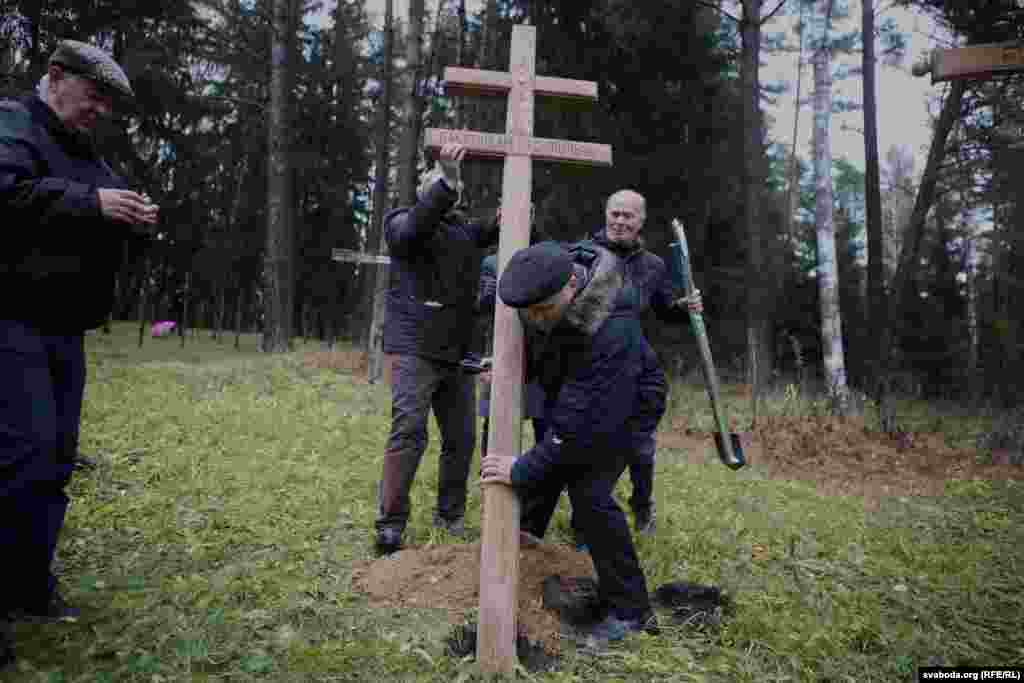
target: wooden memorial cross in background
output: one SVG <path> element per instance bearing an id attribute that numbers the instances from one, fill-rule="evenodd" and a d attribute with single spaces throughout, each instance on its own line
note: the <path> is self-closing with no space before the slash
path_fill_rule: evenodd
<path id="1" fill-rule="evenodd" d="M 994 76 L 1024 71 L 1024 45 L 1017 43 L 999 43 L 974 45 L 957 48 L 933 50 L 929 63 L 914 69 L 915 76 L 930 73 L 932 82 L 936 82 L 963 79 L 988 79 Z"/>
<path id="2" fill-rule="evenodd" d="M 918 77 L 930 73 L 932 84 L 944 81 L 987 80 L 1024 71 L 1024 44 L 1013 42 L 971 45 L 962 47 L 933 50 L 928 62 L 914 65 L 912 72 Z M 1024 149 L 1024 117 L 1016 113 L 1016 107 L 1008 107 L 1000 111 L 1002 121 L 996 134 L 1008 141 L 1010 149 Z"/>
<path id="3" fill-rule="evenodd" d="M 611 147 L 602 144 L 534 138 L 534 95 L 589 100 L 597 100 L 597 83 L 539 76 L 535 73 L 536 27 L 525 25 L 513 26 L 509 73 L 449 67 L 445 69 L 446 91 L 457 94 L 508 95 L 506 134 L 497 134 L 458 130 L 427 129 L 424 136 L 427 148 L 437 148 L 452 141 L 466 145 L 468 156 L 504 158 L 498 269 L 500 275 L 512 255 L 529 244 L 533 159 L 611 166 Z M 516 623 L 519 552 L 519 504 L 514 491 L 501 485 L 490 485 L 484 488 L 482 516 L 483 520 L 480 580 L 480 598 L 476 661 L 486 673 L 513 673 L 516 665 Z M 516 456 L 520 454 L 520 426 L 522 409 L 523 335 L 516 312 L 503 304 L 498 296 L 495 314 L 490 425 L 487 452 Z"/>

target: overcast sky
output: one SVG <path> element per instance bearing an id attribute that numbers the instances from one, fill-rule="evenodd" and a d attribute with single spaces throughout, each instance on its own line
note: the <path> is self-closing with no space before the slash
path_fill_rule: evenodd
<path id="1" fill-rule="evenodd" d="M 937 111 L 937 97 L 944 92 L 945 84 L 932 85 L 928 77 L 919 78 L 911 75 L 910 67 L 917 57 L 938 45 L 931 22 L 906 10 L 888 9 L 884 16 L 893 18 L 908 41 L 907 57 L 901 67 L 880 66 L 878 71 L 879 145 L 883 163 L 887 150 L 894 145 L 903 146 L 913 153 L 918 162 L 915 171 L 921 173 L 930 140 L 929 111 Z M 790 91 L 778 96 L 775 104 L 766 106 L 766 114 L 770 117 L 769 134 L 771 140 L 789 145 L 792 141 L 794 116 L 795 70 L 796 58 L 794 54 L 765 55 L 761 75 L 763 83 L 787 82 Z M 860 131 L 864 126 L 861 112 L 851 112 L 833 117 L 831 132 L 833 157 L 845 157 L 860 168 L 864 167 L 863 137 Z M 806 100 L 800 114 L 800 126 L 797 138 L 799 155 L 809 157 L 811 135 L 812 113 L 810 104 Z M 834 83 L 837 96 L 857 103 L 862 101 L 862 79 L 858 76 Z M 850 0 L 850 18 L 837 26 L 837 30 L 858 30 L 860 21 L 860 0 Z M 765 33 L 788 31 L 791 41 L 793 20 L 780 16 L 765 26 Z M 384 0 L 367 0 L 367 10 L 373 22 L 379 24 L 383 18 Z M 802 95 L 806 98 L 813 86 L 811 67 L 805 65 Z M 394 12 L 400 17 L 408 14 L 408 0 L 394 0 Z M 474 13 L 482 4 L 482 0 L 467 0 L 467 10 Z M 859 65 L 860 57 L 857 53 L 844 60 Z M 427 0 L 428 9 L 435 7 L 437 0 Z M 327 12 L 335 4 L 331 0 L 326 0 Z"/>

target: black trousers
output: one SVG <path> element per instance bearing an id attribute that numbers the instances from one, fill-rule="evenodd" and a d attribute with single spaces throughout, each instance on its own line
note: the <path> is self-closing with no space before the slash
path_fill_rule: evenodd
<path id="1" fill-rule="evenodd" d="M 465 511 L 468 477 L 476 439 L 475 377 L 460 370 L 457 364 L 444 363 L 410 355 L 395 355 L 392 366 L 392 426 L 385 453 L 379 490 L 379 507 L 376 525 L 378 529 L 387 527 L 404 530 L 410 514 L 410 491 L 420 462 L 427 446 L 429 412 L 433 410 L 441 435 L 441 447 L 436 515 L 449 522 L 463 516 Z"/>
<path id="2" fill-rule="evenodd" d="M 655 437 L 653 433 L 635 436 L 629 464 L 630 478 L 632 486 L 632 492 L 630 500 L 630 506 L 634 513 L 649 512 L 654 504 L 653 495 L 654 483 Z M 533 419 L 535 438 L 538 443 L 544 440 L 548 423 L 542 419 Z M 582 528 L 575 513 L 575 508 L 571 510 L 570 523 L 577 541 L 582 543 Z"/>
<path id="3" fill-rule="evenodd" d="M 650 609 L 646 580 L 632 541 L 630 530 L 625 516 L 612 494 L 616 482 L 625 468 L 630 450 L 620 447 L 599 454 L 584 464 L 561 465 L 540 487 L 520 492 L 522 506 L 521 529 L 539 537 L 543 537 L 563 489 L 568 489 L 575 522 L 583 541 L 588 545 L 598 578 L 599 596 L 604 606 L 617 617 L 625 619 L 643 618 Z"/>
<path id="4" fill-rule="evenodd" d="M 19 609 L 38 611 L 47 605 L 56 587 L 51 565 L 69 501 L 64 490 L 71 477 L 78 439 L 86 370 L 82 335 L 48 335 L 20 322 L 0 319 L 0 556 L 5 557 L 5 580 L 0 582 L 0 614 Z"/>

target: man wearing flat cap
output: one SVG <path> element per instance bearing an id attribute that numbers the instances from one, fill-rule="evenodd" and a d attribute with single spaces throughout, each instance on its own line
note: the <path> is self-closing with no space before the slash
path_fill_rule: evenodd
<path id="1" fill-rule="evenodd" d="M 476 439 L 475 368 L 465 362 L 471 348 L 475 318 L 478 314 L 477 295 L 483 251 L 498 239 L 497 221 L 469 222 L 456 210 L 461 192 L 460 169 L 466 150 L 463 145 L 452 143 L 442 146 L 438 160 L 417 191 L 417 201 L 413 206 L 394 210 L 385 217 L 384 232 L 391 258 L 390 279 L 383 336 L 383 351 L 391 357 L 392 425 L 385 449 L 379 486 L 375 549 L 381 555 L 399 550 L 411 511 L 410 493 L 418 467 L 427 446 L 429 413 L 433 411 L 441 436 L 437 499 L 432 524 L 457 536 L 463 535 L 468 477 Z"/>
<path id="2" fill-rule="evenodd" d="M 91 135 L 99 119 L 110 115 L 115 104 L 134 96 L 123 70 L 106 52 L 85 43 L 64 40 L 54 52 L 35 96 L 0 101 L 0 205 L 5 220 L 0 237 L 0 323 L 0 499 L 0 556 L 17 559 L 6 564 L 7 575 L 0 585 L 0 618 L 29 617 L 52 621 L 73 619 L 78 611 L 62 601 L 51 566 L 68 501 L 64 491 L 76 456 L 85 376 L 84 333 L 101 325 L 111 313 L 115 273 L 119 270 L 125 241 L 134 230 L 156 223 L 158 209 L 146 196 L 129 190 L 97 153 Z M 13 661 L 13 650 L 5 627 L 0 632 L 0 665 Z"/>
<path id="3" fill-rule="evenodd" d="M 635 190 L 623 189 L 612 194 L 607 200 L 604 226 L 592 233 L 590 238 L 578 244 L 578 248 L 585 250 L 594 245 L 610 250 L 618 257 L 624 279 L 624 286 L 616 305 L 616 314 L 631 314 L 642 320 L 650 309 L 662 322 L 678 324 L 688 322 L 690 312 L 702 312 L 703 304 L 699 289 L 690 297 L 678 297 L 663 259 L 646 249 L 641 233 L 646 219 L 646 199 Z M 629 504 L 634 516 L 636 530 L 643 535 L 652 535 L 655 528 L 654 474 L 656 445 L 655 426 L 650 432 L 636 434 L 631 447 L 633 454 L 629 463 L 629 471 L 632 488 Z M 571 519 L 572 529 L 578 530 L 574 513 Z M 584 550 L 586 545 L 577 539 L 577 546 Z"/>
<path id="4" fill-rule="evenodd" d="M 567 488 L 579 530 L 590 550 L 598 579 L 599 597 L 607 614 L 591 632 L 597 639 L 618 640 L 630 632 L 655 628 L 644 574 L 637 557 L 626 517 L 611 493 L 630 459 L 632 439 L 655 426 L 665 410 L 666 380 L 636 316 L 615 311 L 625 285 L 618 255 L 599 245 L 588 245 L 586 249 L 568 248 L 553 242 L 543 242 L 514 253 L 499 280 L 498 295 L 505 304 L 517 309 L 526 330 L 546 337 L 540 349 L 531 350 L 531 373 L 544 386 L 547 428 L 543 441 L 524 453 L 488 453 L 481 465 L 483 483 L 501 483 L 514 487 L 523 503 L 522 531 L 535 537 L 543 537 L 562 490 Z"/>

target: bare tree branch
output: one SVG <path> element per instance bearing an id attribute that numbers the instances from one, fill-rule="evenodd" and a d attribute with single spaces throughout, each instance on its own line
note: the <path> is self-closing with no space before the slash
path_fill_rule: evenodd
<path id="1" fill-rule="evenodd" d="M 741 23 L 740 19 L 718 6 L 706 0 L 697 0 L 697 4 L 707 8 L 713 9 L 724 16 L 736 23 L 739 24 Z"/>
<path id="2" fill-rule="evenodd" d="M 764 17 L 759 21 L 762 26 L 772 19 L 782 8 L 786 4 L 787 0 L 780 0 L 776 7 Z"/>

